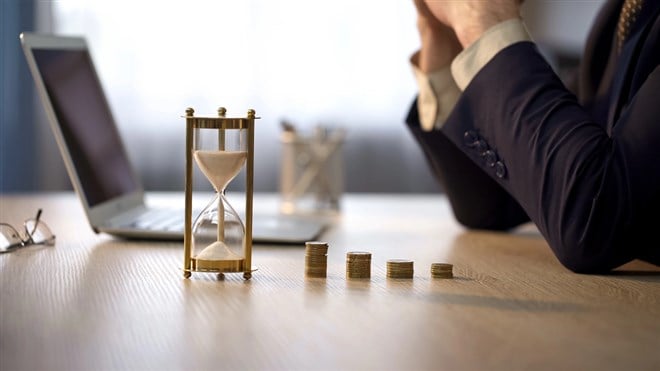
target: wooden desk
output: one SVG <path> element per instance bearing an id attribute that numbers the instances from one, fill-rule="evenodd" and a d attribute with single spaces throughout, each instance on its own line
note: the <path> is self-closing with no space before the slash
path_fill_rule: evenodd
<path id="1" fill-rule="evenodd" d="M 49 195 L 0 197 L 0 220 L 17 224 L 42 207 L 43 217 L 57 236 L 56 247 L 31 249 L 0 255 L 0 370 L 51 370 L 154 369 L 201 370 L 205 369 L 332 370 L 442 370 L 541 369 L 564 370 L 656 370 L 660 368 L 660 269 L 637 261 L 627 265 L 618 274 L 606 276 L 575 275 L 562 267 L 534 229 L 513 234 L 467 232 L 454 222 L 445 199 L 438 196 L 346 195 L 342 217 L 323 237 L 330 245 L 327 279 L 305 279 L 303 246 L 257 246 L 252 259 L 258 270 L 248 282 L 239 275 L 229 275 L 225 281 L 216 281 L 213 275 L 195 274 L 188 280 L 182 278 L 182 243 L 145 243 L 116 240 L 103 235 L 94 235 L 84 220 L 80 206 L 72 194 Z M 372 251 L 372 278 L 366 281 L 345 279 L 345 252 L 353 250 Z M 385 261 L 392 258 L 408 258 L 415 261 L 415 279 L 392 281 L 385 277 Z M 431 280 L 429 271 L 431 262 L 454 263 L 454 280 Z M 262 196 L 256 207 L 274 201 Z"/>

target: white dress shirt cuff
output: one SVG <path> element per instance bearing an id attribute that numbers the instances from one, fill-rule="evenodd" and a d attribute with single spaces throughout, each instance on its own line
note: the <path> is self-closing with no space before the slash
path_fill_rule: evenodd
<path id="1" fill-rule="evenodd" d="M 531 38 L 524 25 L 521 19 L 517 18 L 502 22 L 490 28 L 477 40 L 460 53 L 453 61 L 451 65 L 451 72 L 458 87 L 462 92 L 466 88 L 477 73 L 498 53 L 507 47 L 515 43 L 525 41 L 530 41 Z"/>
<path id="2" fill-rule="evenodd" d="M 412 69 L 416 79 L 419 91 L 417 106 L 422 130 L 427 131 L 440 128 L 455 105 L 461 92 L 458 88 L 452 76 L 449 64 L 444 68 L 433 72 L 427 75 L 418 68 L 414 62 L 415 58 L 411 58 Z"/>

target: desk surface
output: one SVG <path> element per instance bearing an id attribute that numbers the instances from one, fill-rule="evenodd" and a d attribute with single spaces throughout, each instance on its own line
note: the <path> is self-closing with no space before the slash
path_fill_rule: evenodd
<path id="1" fill-rule="evenodd" d="M 0 370 L 203 369 L 354 369 L 449 370 L 516 369 L 635 370 L 660 369 L 660 268 L 634 261 L 610 276 L 575 275 L 562 267 L 534 228 L 511 234 L 466 231 L 454 222 L 445 199 L 439 196 L 349 195 L 344 198 L 341 218 L 322 238 L 330 243 L 327 279 L 304 278 L 304 246 L 255 246 L 252 263 L 258 270 L 248 282 L 239 275 L 228 275 L 225 281 L 216 281 L 214 275 L 194 274 L 191 279 L 182 279 L 183 243 L 148 243 L 117 240 L 92 233 L 84 220 L 82 211 L 72 193 L 32 196 L 0 196 L 0 221 L 18 224 L 42 207 L 43 217 L 57 236 L 56 247 L 31 249 L 0 255 Z M 354 250 L 372 251 L 372 278 L 368 280 L 345 279 L 345 252 Z M 415 275 L 413 280 L 390 280 L 385 276 L 385 261 L 394 258 L 407 258 L 415 261 Z M 434 262 L 454 263 L 454 280 L 431 280 L 430 265 Z M 255 209 L 273 200 L 257 196 Z"/>

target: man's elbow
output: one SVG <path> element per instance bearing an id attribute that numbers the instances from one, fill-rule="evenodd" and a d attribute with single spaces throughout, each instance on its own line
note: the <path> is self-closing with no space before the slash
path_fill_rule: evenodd
<path id="1" fill-rule="evenodd" d="M 577 240 L 558 244 L 551 244 L 551 248 L 562 265 L 573 272 L 583 274 L 602 274 L 610 272 L 615 268 L 631 260 L 623 250 L 623 246 L 612 242 L 602 241 L 591 241 Z"/>
<path id="2" fill-rule="evenodd" d="M 467 229 L 481 230 L 504 231 L 510 230 L 527 221 L 527 219 L 521 218 L 506 218 L 499 215 L 495 215 L 486 213 L 474 212 L 460 212 L 454 209 L 454 215 L 457 222 Z"/>

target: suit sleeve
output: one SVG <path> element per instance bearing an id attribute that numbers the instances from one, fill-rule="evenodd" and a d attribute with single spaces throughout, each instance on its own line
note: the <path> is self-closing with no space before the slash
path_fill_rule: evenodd
<path id="1" fill-rule="evenodd" d="M 611 135 L 579 104 L 575 96 L 568 91 L 532 43 L 521 42 L 502 50 L 476 75 L 457 103 L 442 130 L 458 150 L 516 201 L 539 228 L 557 257 L 566 267 L 577 272 L 601 272 L 610 270 L 635 258 L 642 258 L 656 264 L 660 263 L 657 244 L 649 246 L 641 242 L 646 239 L 655 240 L 650 225 L 659 221 L 656 212 L 659 206 L 660 179 L 660 105 L 655 97 L 660 86 L 660 71 L 656 68 L 634 97 L 616 124 Z"/>
<path id="2" fill-rule="evenodd" d="M 518 203 L 498 184 L 485 173 L 451 142 L 442 132 L 437 130 L 429 131 L 423 130 L 420 125 L 416 101 L 411 106 L 406 122 L 412 134 L 419 143 L 436 178 L 449 199 L 454 215 L 458 222 L 469 228 L 480 229 L 507 230 L 529 221 L 529 219 Z"/>

